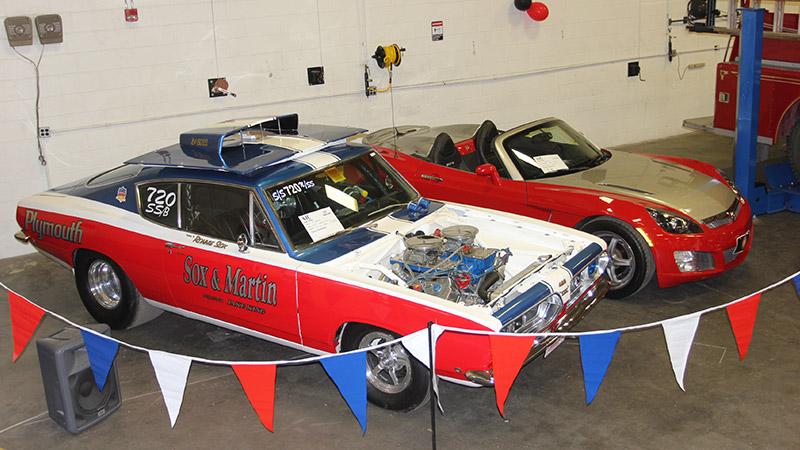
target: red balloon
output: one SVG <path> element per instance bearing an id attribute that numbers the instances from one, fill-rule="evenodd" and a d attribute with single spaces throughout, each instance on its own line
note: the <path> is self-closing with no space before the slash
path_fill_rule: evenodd
<path id="1" fill-rule="evenodd" d="M 533 2 L 531 6 L 527 11 L 528 16 L 535 21 L 544 21 L 549 15 L 549 9 L 544 3 L 540 2 Z"/>

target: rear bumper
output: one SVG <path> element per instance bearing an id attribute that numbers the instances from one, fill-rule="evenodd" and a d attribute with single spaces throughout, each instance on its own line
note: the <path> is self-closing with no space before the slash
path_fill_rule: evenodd
<path id="1" fill-rule="evenodd" d="M 18 241 L 24 244 L 26 244 L 30 241 L 30 237 L 27 235 L 21 230 L 14 234 L 14 238 Z"/>

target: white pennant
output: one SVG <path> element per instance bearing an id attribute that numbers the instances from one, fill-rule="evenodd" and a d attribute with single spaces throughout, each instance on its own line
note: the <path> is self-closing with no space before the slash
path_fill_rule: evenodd
<path id="1" fill-rule="evenodd" d="M 686 366 L 693 341 L 699 323 L 700 313 L 688 316 L 671 319 L 662 322 L 662 325 L 673 370 L 678 384 L 681 389 L 685 391 L 683 380 Z"/>
<path id="2" fill-rule="evenodd" d="M 405 336 L 401 340 L 402 344 L 407 348 L 412 355 L 427 367 L 430 368 L 428 330 L 426 328 Z M 443 331 L 438 325 L 432 325 L 432 336 L 435 343 Z"/>
<path id="3" fill-rule="evenodd" d="M 191 359 L 182 356 L 160 351 L 152 350 L 148 351 L 150 359 L 156 375 L 169 416 L 172 428 L 176 421 L 181 407 L 188 375 L 191 365 Z"/>
<path id="4" fill-rule="evenodd" d="M 431 334 L 433 341 L 433 351 L 434 367 L 431 367 L 428 333 L 427 329 L 420 330 L 409 335 L 405 336 L 401 339 L 402 344 L 406 347 L 413 356 L 431 370 L 435 371 L 435 367 L 436 343 L 438 339 L 444 331 L 441 326 L 434 324 L 431 327 Z M 439 408 L 443 413 L 443 408 L 439 400 L 438 381 L 438 377 L 433 377 L 433 389 L 436 395 L 437 403 Z"/>

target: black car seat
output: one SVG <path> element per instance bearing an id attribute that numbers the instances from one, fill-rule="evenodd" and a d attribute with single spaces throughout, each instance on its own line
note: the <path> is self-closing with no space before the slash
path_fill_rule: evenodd
<path id="1" fill-rule="evenodd" d="M 431 149 L 429 157 L 434 164 L 457 169 L 461 168 L 462 160 L 462 156 L 458 151 L 451 137 L 445 133 L 440 133 L 435 139 Z"/>
<path id="2" fill-rule="evenodd" d="M 498 135 L 499 133 L 494 123 L 490 120 L 485 120 L 480 126 L 476 132 L 474 139 L 476 151 L 480 159 L 480 163 L 490 163 L 499 167 L 500 161 L 494 149 L 494 140 Z"/>

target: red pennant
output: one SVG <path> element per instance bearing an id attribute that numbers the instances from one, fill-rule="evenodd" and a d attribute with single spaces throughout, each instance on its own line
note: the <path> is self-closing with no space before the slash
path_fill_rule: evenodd
<path id="1" fill-rule="evenodd" d="M 14 345 L 12 359 L 15 363 L 24 350 L 35 331 L 41 321 L 45 311 L 36 305 L 20 296 L 12 291 L 8 291 L 9 306 L 11 319 L 13 341 Z"/>
<path id="2" fill-rule="evenodd" d="M 751 340 L 761 294 L 757 293 L 739 302 L 730 305 L 726 308 L 731 326 L 737 343 L 738 351 L 741 361 L 746 357 Z"/>
<path id="3" fill-rule="evenodd" d="M 523 336 L 489 335 L 493 363 L 494 386 L 498 410 L 504 417 L 504 406 L 509 392 L 524 362 L 527 357 L 536 338 L 527 336 Z"/>
<path id="4" fill-rule="evenodd" d="M 274 432 L 273 425 L 276 370 L 276 366 L 271 364 L 267 365 L 236 365 L 232 366 L 251 404 L 258 415 L 262 423 L 270 432 Z"/>

